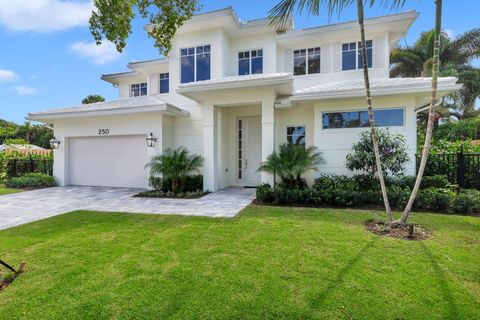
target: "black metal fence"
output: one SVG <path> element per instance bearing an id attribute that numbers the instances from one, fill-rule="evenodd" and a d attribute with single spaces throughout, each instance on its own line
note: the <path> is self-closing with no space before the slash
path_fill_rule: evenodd
<path id="1" fill-rule="evenodd" d="M 7 167 L 6 169 L 8 177 L 15 177 L 20 176 L 27 173 L 42 173 L 47 174 L 53 176 L 53 160 L 47 159 L 35 159 L 31 157 L 26 159 L 9 159 L 7 163 Z"/>
<path id="2" fill-rule="evenodd" d="M 459 152 L 461 153 L 443 154 L 434 154 L 429 156 L 425 171 L 425 175 L 438 175 L 436 174 L 446 175 L 451 183 L 457 185 L 462 188 L 473 188 L 480 189 L 480 153 L 467 153 Z M 420 163 L 421 155 L 416 155 L 417 170 Z"/>

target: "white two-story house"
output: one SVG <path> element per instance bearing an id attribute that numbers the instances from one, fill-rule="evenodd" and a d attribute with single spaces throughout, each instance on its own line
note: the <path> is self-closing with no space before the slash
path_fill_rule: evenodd
<path id="1" fill-rule="evenodd" d="M 186 147 L 191 152 L 203 155 L 204 189 L 212 191 L 229 186 L 255 186 L 263 182 L 273 183 L 271 174 L 257 172 L 258 165 L 282 143 L 292 143 L 317 146 L 326 161 L 320 168 L 321 172 L 349 174 L 344 165 L 346 156 L 361 131 L 369 129 L 359 42 L 359 27 L 355 21 L 299 30 L 294 28 L 293 20 L 285 31 L 269 27 L 269 20 L 241 21 L 231 8 L 195 15 L 177 31 L 170 54 L 167 58 L 129 63 L 127 72 L 103 75 L 101 79 L 114 85 L 119 91 L 119 100 L 31 113 L 27 119 L 53 124 L 56 138 L 61 142 L 54 156 L 54 173 L 60 185 L 88 185 L 144 188 L 148 186 L 148 170 L 145 165 L 153 155 L 162 153 L 166 148 Z M 377 126 L 390 128 L 394 132 L 403 134 L 407 139 L 411 161 L 407 169 L 409 174 L 415 174 L 414 156 L 416 148 L 416 111 L 428 104 L 432 80 L 425 78 L 389 78 L 389 54 L 419 15 L 416 11 L 366 19 L 368 64 Z M 439 82 L 440 97 L 459 88 L 456 78 L 441 78 Z M 154 147 L 147 147 L 146 138 L 151 134 L 158 139 Z M 314 172 L 307 179 L 314 179 Z"/>

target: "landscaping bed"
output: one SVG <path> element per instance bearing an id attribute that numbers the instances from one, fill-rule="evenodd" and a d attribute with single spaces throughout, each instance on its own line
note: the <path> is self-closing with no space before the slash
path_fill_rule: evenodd
<path id="1" fill-rule="evenodd" d="M 183 192 L 177 192 L 167 191 L 167 192 L 159 190 L 149 190 L 147 191 L 141 192 L 135 195 L 134 197 L 157 198 L 163 198 L 186 199 L 197 199 L 202 197 L 210 193 L 210 192 L 199 191 Z"/>
<path id="2" fill-rule="evenodd" d="M 383 212 L 341 209 L 301 209 L 265 206 L 249 206 L 234 219 L 213 219 L 198 217 L 78 211 L 0 231 L 0 256 L 7 261 L 25 261 L 27 266 L 24 273 L 0 293 L 0 319 L 312 319 L 480 319 L 480 289 L 478 264 L 480 260 L 480 220 L 474 217 L 421 213 L 412 213 L 410 222 L 434 231 L 431 238 L 425 241 L 409 241 L 375 235 L 365 230 L 365 222 L 370 219 L 385 219 Z"/>

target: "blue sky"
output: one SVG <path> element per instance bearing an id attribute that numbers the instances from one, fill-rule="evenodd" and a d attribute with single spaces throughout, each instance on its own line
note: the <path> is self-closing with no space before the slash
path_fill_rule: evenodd
<path id="1" fill-rule="evenodd" d="M 95 47 L 87 25 L 91 5 L 90 1 L 34 0 L 18 0 L 14 1 L 0 0 L 0 118 L 21 123 L 28 112 L 79 104 L 87 94 L 100 94 L 108 100 L 117 98 L 119 92 L 109 84 L 99 79 L 101 74 L 126 70 L 128 61 L 150 59 L 159 57 L 158 53 L 142 28 L 146 22 L 137 17 L 125 52 L 121 55 L 116 53 L 112 46 L 106 45 L 101 48 Z M 454 36 L 474 27 L 480 27 L 478 20 L 480 5 L 479 0 L 446 0 L 444 4 L 443 28 L 450 34 Z M 201 0 L 202 12 L 232 6 L 243 21 L 264 17 L 267 13 L 279 0 Z M 420 16 L 410 30 L 405 41 L 411 45 L 418 36 L 420 32 L 432 28 L 434 21 L 434 0 L 415 1 L 407 0 L 405 5 L 400 11 L 414 9 L 420 12 Z M 352 7 L 345 10 L 339 17 L 335 16 L 329 21 L 326 14 L 316 17 L 296 14 L 295 19 L 296 28 L 303 28 L 341 21 L 356 20 L 356 9 Z M 378 7 L 366 9 L 367 18 L 392 13 L 389 9 Z"/>

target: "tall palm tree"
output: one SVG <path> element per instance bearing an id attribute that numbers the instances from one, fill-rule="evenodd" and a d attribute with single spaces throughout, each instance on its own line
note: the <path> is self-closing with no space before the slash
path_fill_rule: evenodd
<path id="1" fill-rule="evenodd" d="M 100 102 L 104 102 L 105 100 L 105 98 L 99 95 L 94 94 L 86 96 L 82 101 L 82 104 L 88 104 Z"/>
<path id="2" fill-rule="evenodd" d="M 381 163 L 377 136 L 375 128 L 373 109 L 370 87 L 368 66 L 367 62 L 366 43 L 364 19 L 364 9 L 363 0 L 356 0 L 357 7 L 358 21 L 360 27 L 361 47 L 366 96 L 367 104 L 368 108 L 369 120 L 378 178 L 380 183 L 385 209 L 387 213 L 387 221 L 390 222 L 393 220 L 384 178 L 384 174 Z M 292 14 L 296 6 L 300 12 L 307 9 L 310 14 L 318 16 L 320 12 L 320 5 L 325 3 L 329 17 L 334 12 L 340 12 L 346 7 L 354 3 L 354 0 L 281 0 L 270 12 L 271 23 L 276 25 L 285 26 Z M 391 0 L 390 4 L 392 8 L 403 6 L 405 0 Z M 370 5 L 374 4 L 376 0 L 370 0 Z M 384 1 L 379 2 L 384 3 Z"/>
<path id="3" fill-rule="evenodd" d="M 432 135 L 435 112 L 435 105 L 437 101 L 437 89 L 439 72 L 440 60 L 441 30 L 442 4 L 442 0 L 436 0 L 435 31 L 435 38 L 432 65 L 432 90 L 429 108 L 427 126 L 424 145 L 422 153 L 422 156 L 414 186 L 408 202 L 402 214 L 401 218 L 394 223 L 401 225 L 405 224 L 408 218 L 417 195 L 422 180 L 428 157 Z"/>
<path id="4" fill-rule="evenodd" d="M 437 110 L 438 117 L 447 118 L 453 116 L 458 119 L 477 116 L 479 111 L 475 109 L 475 103 L 478 96 L 480 96 L 480 69 L 473 66 L 472 61 L 480 57 L 480 28 L 475 28 L 464 33 L 452 39 L 445 32 L 441 32 L 440 37 L 440 45 L 439 60 L 445 62 L 439 67 L 439 76 L 454 76 L 458 77 L 460 83 L 463 83 L 463 88 L 457 92 L 453 93 L 444 99 L 441 106 Z M 427 32 L 423 32 L 413 46 L 400 47 L 392 51 L 390 58 L 391 66 L 391 76 L 396 77 L 411 77 L 432 76 L 433 55 L 433 51 L 435 39 L 435 29 Z"/>

